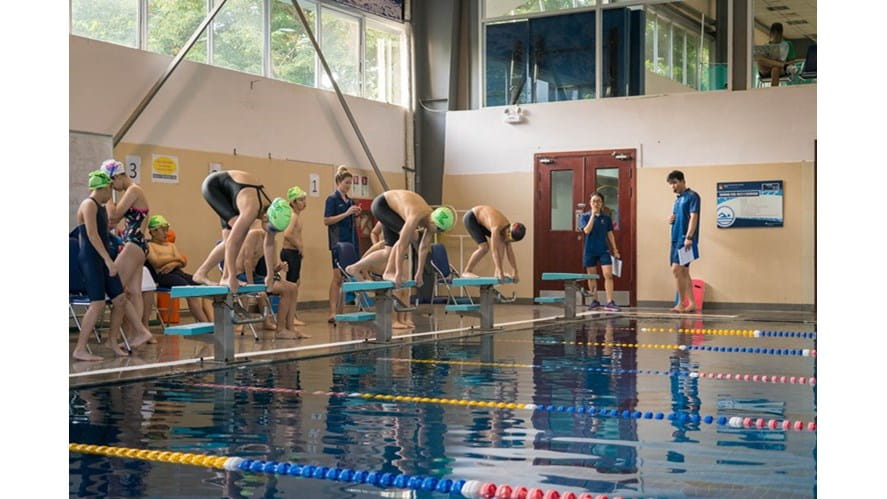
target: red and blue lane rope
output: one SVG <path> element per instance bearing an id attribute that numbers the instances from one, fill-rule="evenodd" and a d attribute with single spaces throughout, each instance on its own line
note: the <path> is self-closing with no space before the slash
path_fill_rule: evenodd
<path id="1" fill-rule="evenodd" d="M 454 360 L 432 359 L 417 359 L 382 357 L 377 359 L 382 361 L 412 363 L 454 365 L 486 367 L 522 368 L 553 370 L 572 370 L 613 374 L 625 374 L 654 375 L 708 379 L 777 384 L 794 384 L 815 386 L 817 378 L 792 375 L 768 375 L 741 373 L 718 373 L 698 371 L 692 371 L 688 372 L 671 370 L 631 369 L 596 367 L 566 366 L 552 366 L 506 362 L 489 362 Z"/>
<path id="2" fill-rule="evenodd" d="M 609 417 L 623 419 L 669 420 L 684 423 L 703 423 L 707 425 L 715 424 L 720 427 L 769 429 L 786 431 L 790 430 L 816 432 L 817 426 L 815 421 L 806 422 L 799 420 L 783 420 L 733 416 L 735 417 L 705 415 L 670 412 L 670 413 L 648 411 L 611 409 L 592 406 L 541 405 L 526 403 L 441 398 L 352 392 L 312 391 L 297 389 L 202 383 L 196 383 L 185 386 L 258 392 L 277 393 L 297 396 L 314 395 L 330 397 L 355 398 L 384 402 L 400 402 L 434 404 L 501 409 L 540 411 L 584 414 L 595 417 Z"/>
<path id="3" fill-rule="evenodd" d="M 440 478 L 429 476 L 322 466 L 285 461 L 270 461 L 228 456 L 221 456 L 86 444 L 69 443 L 69 451 L 85 454 L 163 462 L 204 467 L 224 470 L 326 480 L 355 484 L 366 484 L 382 488 L 393 488 L 435 492 L 474 499 L 506 498 L 511 499 L 608 499 L 606 495 L 583 493 L 577 494 L 571 491 L 564 492 L 474 480 Z M 621 499 L 618 495 L 611 499 Z"/>

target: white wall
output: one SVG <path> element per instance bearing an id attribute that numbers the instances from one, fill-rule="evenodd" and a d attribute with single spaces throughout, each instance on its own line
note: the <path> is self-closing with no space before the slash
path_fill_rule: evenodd
<path id="1" fill-rule="evenodd" d="M 655 167 L 774 163 L 813 160 L 813 142 L 816 137 L 816 85 L 758 89 L 738 92 L 719 91 L 524 105 L 525 123 L 513 125 L 504 123 L 503 107 L 448 112 L 446 126 L 445 175 L 503 172 L 532 172 L 534 153 L 633 147 L 639 150 L 638 167 Z"/>
<path id="2" fill-rule="evenodd" d="M 275 158 L 327 164 L 346 164 L 359 168 L 371 167 L 334 93 L 192 62 L 183 61 L 123 140 L 129 143 L 163 145 L 168 147 L 231 154 L 236 147 L 238 155 Z M 71 35 L 69 39 L 69 129 L 108 134 L 115 134 L 170 62 L 169 57 Z M 348 102 L 380 169 L 400 172 L 405 162 L 405 140 L 406 110 L 400 107 L 350 96 Z"/>

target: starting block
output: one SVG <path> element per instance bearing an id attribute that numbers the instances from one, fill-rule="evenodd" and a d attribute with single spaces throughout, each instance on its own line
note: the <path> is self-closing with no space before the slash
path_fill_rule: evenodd
<path id="1" fill-rule="evenodd" d="M 394 281 L 349 281 L 342 284 L 342 292 L 360 292 L 373 291 L 375 295 L 374 303 L 376 312 L 358 312 L 343 314 L 336 314 L 334 319 L 338 322 L 363 323 L 369 322 L 376 331 L 376 342 L 390 342 L 392 338 L 392 315 L 395 311 L 400 312 L 415 310 L 415 307 L 399 307 L 399 302 L 392 293 L 397 289 L 412 288 L 416 286 L 415 281 L 411 280 L 403 283 L 400 287 L 395 287 Z"/>
<path id="2" fill-rule="evenodd" d="M 576 293 L 580 288 L 579 281 L 594 280 L 600 277 L 596 274 L 562 273 L 550 272 L 542 273 L 542 280 L 549 281 L 563 281 L 564 285 L 564 297 L 535 297 L 534 303 L 564 303 L 564 319 L 576 319 Z"/>
<path id="3" fill-rule="evenodd" d="M 235 313 L 235 295 L 265 292 L 265 286 L 258 284 L 240 285 L 236 293 L 231 293 L 227 286 L 173 286 L 170 291 L 170 298 L 204 297 L 213 299 L 214 322 L 205 322 L 165 327 L 164 333 L 168 335 L 176 335 L 192 337 L 196 340 L 214 344 L 214 361 L 229 363 L 234 360 L 234 334 L 233 329 L 235 324 L 258 322 L 264 320 L 264 315 L 253 318 L 237 317 Z"/>
<path id="4" fill-rule="evenodd" d="M 494 325 L 493 305 L 499 293 L 494 286 L 505 283 L 513 282 L 510 278 L 500 279 L 492 277 L 460 277 L 452 280 L 452 286 L 478 286 L 480 289 L 480 304 L 449 304 L 445 306 L 445 312 L 455 312 L 461 315 L 475 315 L 480 317 L 481 324 L 480 328 L 484 330 L 494 330 Z"/>

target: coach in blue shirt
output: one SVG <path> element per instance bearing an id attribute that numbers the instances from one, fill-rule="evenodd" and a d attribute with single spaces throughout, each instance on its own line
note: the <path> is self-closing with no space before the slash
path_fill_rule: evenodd
<path id="1" fill-rule="evenodd" d="M 699 236 L 700 195 L 687 187 L 684 175 L 681 171 L 675 170 L 668 174 L 667 182 L 677 196 L 673 206 L 673 212 L 669 219 L 671 226 L 670 262 L 679 296 L 679 302 L 672 310 L 678 312 L 695 312 L 697 308 L 692 288 L 692 281 L 689 271 L 689 262 L 683 266 L 679 262 L 678 253 L 679 249 L 688 249 L 692 251 L 694 261 L 699 258 L 698 242 Z"/>
<path id="2" fill-rule="evenodd" d="M 329 248 L 332 254 L 333 277 L 329 290 L 330 310 L 329 323 L 334 323 L 336 314 L 342 312 L 343 304 L 340 299 L 340 293 L 342 282 L 341 273 L 337 270 L 337 262 L 336 245 L 340 242 L 354 244 L 355 251 L 359 256 L 358 240 L 353 216 L 360 214 L 361 210 L 348 195 L 351 189 L 353 181 L 352 175 L 345 166 L 340 165 L 337 169 L 335 178 L 336 190 L 326 199 L 323 222 L 328 228 Z"/>

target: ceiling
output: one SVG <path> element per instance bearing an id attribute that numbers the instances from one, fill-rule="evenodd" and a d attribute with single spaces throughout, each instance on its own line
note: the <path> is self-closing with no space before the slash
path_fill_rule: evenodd
<path id="1" fill-rule="evenodd" d="M 784 37 L 790 39 L 805 39 L 816 40 L 817 26 L 817 19 L 816 0 L 754 0 L 754 10 L 755 24 L 757 28 L 768 32 L 771 24 L 775 22 L 782 23 Z"/>

